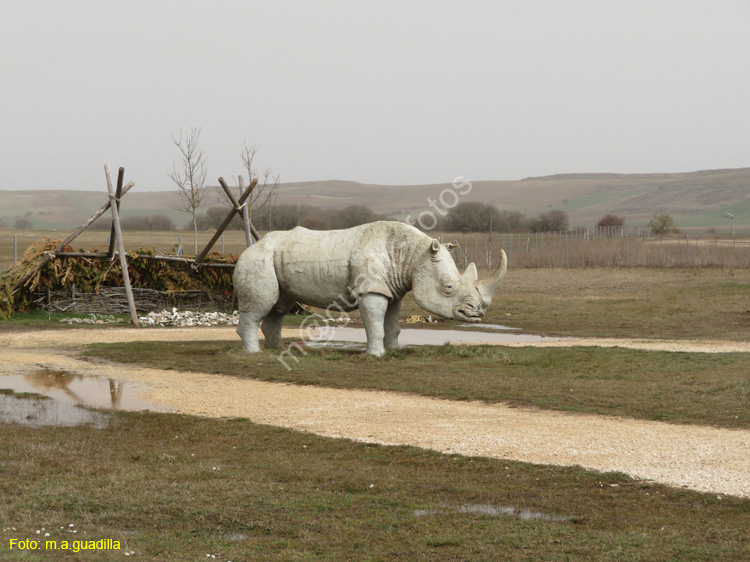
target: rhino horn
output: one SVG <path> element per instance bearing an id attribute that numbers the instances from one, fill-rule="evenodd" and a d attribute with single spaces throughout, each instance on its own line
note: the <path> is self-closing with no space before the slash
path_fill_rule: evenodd
<path id="1" fill-rule="evenodd" d="M 478 275 L 476 266 L 472 261 L 467 267 L 462 276 L 465 279 L 470 283 L 474 283 L 478 280 Z"/>
<path id="2" fill-rule="evenodd" d="M 502 279 L 507 271 L 507 257 L 505 252 L 501 249 L 501 263 L 490 278 L 479 283 L 478 286 L 478 290 L 484 304 L 488 306 L 491 302 L 494 294 L 498 288 Z"/>

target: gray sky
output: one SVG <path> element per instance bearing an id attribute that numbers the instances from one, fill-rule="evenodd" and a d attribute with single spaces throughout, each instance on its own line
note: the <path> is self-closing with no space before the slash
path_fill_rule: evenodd
<path id="1" fill-rule="evenodd" d="M 260 147 L 258 163 L 271 166 L 286 181 L 341 179 L 388 184 L 447 182 L 460 175 L 473 180 L 508 179 L 568 172 L 665 172 L 750 166 L 750 0 L 604 0 L 380 1 L 132 0 L 118 3 L 96 0 L 6 2 L 0 22 L 0 189 L 65 188 L 104 190 L 103 162 L 126 167 L 126 176 L 140 190 L 174 189 L 166 174 L 179 157 L 170 137 L 181 130 L 200 125 L 211 181 L 241 173 L 239 152 L 243 139 Z"/>

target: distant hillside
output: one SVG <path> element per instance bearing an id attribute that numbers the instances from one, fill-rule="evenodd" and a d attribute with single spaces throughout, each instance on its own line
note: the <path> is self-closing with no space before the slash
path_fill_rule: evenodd
<path id="1" fill-rule="evenodd" d="M 629 224 L 643 223 L 655 213 L 666 213 L 673 216 L 677 225 L 683 227 L 727 227 L 728 223 L 722 213 L 729 212 L 738 215 L 737 226 L 750 225 L 750 168 L 667 174 L 564 174 L 511 181 L 472 181 L 472 190 L 461 199 L 493 203 L 502 209 L 517 210 L 530 215 L 557 208 L 567 211 L 573 225 L 591 225 L 608 212 L 624 216 Z M 451 183 L 422 185 L 379 185 L 337 180 L 280 184 L 277 203 L 301 203 L 330 208 L 341 208 L 351 205 L 365 205 L 378 212 L 401 217 L 428 209 L 428 198 L 439 203 L 440 194 L 451 187 Z M 106 201 L 106 195 L 80 191 L 0 191 L 0 217 L 10 229 L 17 218 L 26 216 L 38 229 L 70 229 L 80 224 Z M 124 199 L 122 211 L 123 216 L 136 215 L 167 214 L 180 226 L 187 222 L 187 215 L 176 210 L 178 202 L 176 192 L 138 192 L 137 185 Z M 221 202 L 212 188 L 204 204 L 205 209 Z M 452 204 L 454 197 L 443 197 L 446 204 Z"/>

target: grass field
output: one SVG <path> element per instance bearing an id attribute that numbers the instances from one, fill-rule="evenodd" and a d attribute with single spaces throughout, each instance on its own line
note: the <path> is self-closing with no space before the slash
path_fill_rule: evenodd
<path id="1" fill-rule="evenodd" d="M 750 428 L 750 374 L 747 368 L 747 353 L 678 353 L 582 347 L 564 348 L 507 348 L 488 346 L 420 346 L 391 352 L 381 361 L 359 351 L 328 349 L 310 349 L 290 371 L 277 360 L 279 350 L 268 350 L 259 355 L 248 356 L 237 342 L 144 342 L 96 344 L 87 352 L 87 356 L 163 369 L 230 375 L 279 382 L 340 388 L 358 388 L 396 391 L 457 400 L 477 400 L 552 409 L 686 423 L 696 423 L 727 427 Z"/>
<path id="2" fill-rule="evenodd" d="M 126 551 L 139 560 L 285 560 L 448 560 L 701 562 L 708 560 L 746 562 L 750 544 L 750 500 L 692 492 L 632 480 L 623 475 L 440 454 L 413 448 L 366 445 L 252 424 L 242 419 L 214 420 L 171 414 L 115 413 L 108 428 L 31 428 L 5 424 L 0 445 L 0 559 L 12 561 L 73 560 L 122 560 Z M 451 398 L 507 402 L 547 408 L 738 428 L 750 427 L 746 354 L 696 354 L 584 348 L 556 349 L 461 347 L 418 348 L 394 352 L 381 361 L 342 350 L 312 350 L 290 373 L 281 367 L 271 350 L 249 360 L 238 343 L 145 344 L 90 347 L 90 354 L 129 362 L 136 360 L 158 366 L 333 387 L 377 388 Z M 510 270 L 487 320 L 547 334 L 750 340 L 750 271 L 611 269 L 564 270 Z M 122 544 L 118 551 L 9 551 L 12 538 L 63 540 L 110 538 Z M 36 313 L 0 323 L 0 330 L 31 330 L 61 324 Z M 409 300 L 401 315 L 420 311 Z M 456 327 L 452 321 L 419 327 Z"/>
<path id="3" fill-rule="evenodd" d="M 750 543 L 750 501 L 697 493 L 632 480 L 620 474 L 600 474 L 578 468 L 545 467 L 507 461 L 444 455 L 412 448 L 364 445 L 256 425 L 244 420 L 209 420 L 177 415 L 120 413 L 113 415 L 109 429 L 8 427 L 0 446 L 2 465 L 0 519 L 3 523 L 0 556 L 5 561 L 68 560 L 122 560 L 125 551 L 137 560 L 199 561 L 373 560 L 645 561 L 745 561 Z M 9 551 L 11 538 L 53 540 L 110 539 L 120 541 L 120 551 Z"/>
<path id="4" fill-rule="evenodd" d="M 717 269 L 603 269 L 509 269 L 483 321 L 519 328 L 526 332 L 559 336 L 653 338 L 660 339 L 721 339 L 750 342 L 750 270 L 725 271 Z M 408 295 L 403 302 L 401 317 L 424 313 Z M 458 328 L 458 322 L 441 321 L 433 324 L 420 324 L 419 328 Z M 351 318 L 359 318 L 355 311 Z"/>
<path id="5" fill-rule="evenodd" d="M 483 321 L 519 328 L 526 332 L 559 336 L 655 338 L 660 339 L 720 339 L 750 342 L 750 270 L 692 269 L 671 268 L 667 269 L 624 268 L 608 269 L 510 269 Z M 59 318 L 49 322 L 45 313 L 17 315 L 13 321 L 0 323 L 0 329 L 60 327 Z M 408 294 L 403 302 L 401 317 L 424 313 Z M 433 324 L 419 324 L 420 328 L 459 328 L 459 321 L 441 321 Z M 290 326 L 299 325 L 300 317 L 288 316 L 284 323 Z M 356 321 L 360 314 L 353 312 L 350 316 Z"/>

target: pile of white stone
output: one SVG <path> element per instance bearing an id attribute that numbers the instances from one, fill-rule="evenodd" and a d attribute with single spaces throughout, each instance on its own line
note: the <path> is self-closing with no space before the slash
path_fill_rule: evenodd
<path id="1" fill-rule="evenodd" d="M 117 318 L 111 315 L 92 314 L 88 317 L 80 318 L 82 317 L 65 318 L 60 320 L 61 323 L 78 324 L 103 324 L 124 322 L 122 318 Z"/>
<path id="2" fill-rule="evenodd" d="M 139 323 L 144 326 L 176 326 L 180 327 L 193 326 L 208 326 L 237 325 L 239 322 L 239 314 L 236 310 L 233 314 L 229 314 L 218 312 L 203 312 L 179 311 L 174 307 L 171 312 L 166 310 L 159 312 L 151 312 L 145 316 L 139 317 Z"/>

